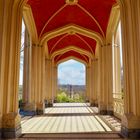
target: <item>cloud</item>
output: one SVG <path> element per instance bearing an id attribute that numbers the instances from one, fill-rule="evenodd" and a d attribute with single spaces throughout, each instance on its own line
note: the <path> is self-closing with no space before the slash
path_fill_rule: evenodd
<path id="1" fill-rule="evenodd" d="M 59 83 L 62 84 L 67 84 L 80 85 L 84 85 L 85 83 L 85 68 L 84 64 L 82 64 L 74 60 L 70 60 L 68 61 L 63 63 L 59 65 L 58 70 L 58 75 Z"/>
<path id="2" fill-rule="evenodd" d="M 58 77 L 60 84 L 65 84 L 80 85 L 85 85 L 85 65 L 78 62 L 74 60 L 69 60 L 69 61 L 62 63 L 58 66 Z M 23 63 L 21 66 L 20 73 L 20 77 L 19 81 L 20 85 L 23 84 Z"/>

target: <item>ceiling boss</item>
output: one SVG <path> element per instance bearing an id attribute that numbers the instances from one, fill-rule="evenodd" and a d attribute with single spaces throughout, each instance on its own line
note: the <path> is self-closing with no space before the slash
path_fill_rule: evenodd
<path id="1" fill-rule="evenodd" d="M 71 5 L 76 5 L 78 2 L 78 0 L 66 0 L 66 4 Z"/>

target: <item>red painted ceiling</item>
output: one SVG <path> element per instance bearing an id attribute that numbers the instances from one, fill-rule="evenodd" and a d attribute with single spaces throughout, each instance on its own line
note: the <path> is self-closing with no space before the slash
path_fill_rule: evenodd
<path id="1" fill-rule="evenodd" d="M 78 25 L 79 27 L 83 27 L 87 29 L 89 29 L 100 34 L 101 36 L 105 37 L 108 23 L 112 6 L 116 3 L 116 0 L 78 0 L 78 4 L 72 5 L 66 4 L 65 0 L 28 0 L 28 2 L 27 2 L 31 7 L 37 30 L 38 36 L 40 38 L 46 33 L 67 25 L 72 24 Z M 64 48 L 70 46 L 75 46 L 79 48 L 81 48 L 92 53 L 95 53 L 96 44 L 95 40 L 91 39 L 88 37 L 75 33 L 77 34 L 64 34 L 53 38 L 48 41 L 48 49 L 50 54 L 56 51 Z M 79 58 L 85 61 L 86 56 L 84 58 L 81 54 L 77 53 L 74 51 L 69 51 L 58 58 L 61 59 L 70 56 L 74 56 Z"/>
<path id="2" fill-rule="evenodd" d="M 55 52 L 56 51 L 60 50 L 69 46 L 75 46 L 82 49 L 87 51 L 93 54 L 95 53 L 95 51 L 96 41 L 92 39 L 82 35 L 78 34 L 74 34 L 70 35 L 69 34 L 65 34 L 60 36 L 59 36 L 52 39 L 48 41 L 48 49 L 50 54 Z"/>
<path id="3" fill-rule="evenodd" d="M 89 62 L 89 58 L 85 55 L 83 55 L 77 52 L 73 51 L 69 51 L 63 54 L 59 55 L 57 55 L 54 59 L 54 60 L 56 63 L 64 59 L 69 57 L 70 56 L 77 58 L 86 62 L 87 64 Z"/>
<path id="4" fill-rule="evenodd" d="M 99 28 L 93 19 L 94 17 L 101 27 L 104 33 L 105 34 L 112 6 L 113 5 L 116 3 L 116 0 L 78 0 L 78 4 L 74 5 L 66 5 L 65 0 L 28 0 L 28 4 L 31 6 L 36 25 L 39 37 L 41 35 L 41 31 L 43 34 L 47 32 L 63 26 L 71 23 L 76 24 L 89 29 L 93 30 L 102 34 Z M 45 28 L 43 31 L 44 26 Z M 58 12 L 57 13 L 57 14 L 54 13 Z M 46 27 L 45 26 L 46 23 Z"/>

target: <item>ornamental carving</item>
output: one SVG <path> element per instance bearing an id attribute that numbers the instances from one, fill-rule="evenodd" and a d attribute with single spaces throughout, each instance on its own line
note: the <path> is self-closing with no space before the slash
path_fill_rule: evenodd
<path id="1" fill-rule="evenodd" d="M 78 0 L 66 0 L 66 4 L 73 5 L 77 4 L 78 2 Z"/>
<path id="2" fill-rule="evenodd" d="M 19 126 L 21 121 L 21 119 L 20 115 L 19 115 L 16 113 L 11 113 L 3 115 L 3 120 L 2 118 L 3 122 L 2 121 L 3 128 L 15 128 Z"/>

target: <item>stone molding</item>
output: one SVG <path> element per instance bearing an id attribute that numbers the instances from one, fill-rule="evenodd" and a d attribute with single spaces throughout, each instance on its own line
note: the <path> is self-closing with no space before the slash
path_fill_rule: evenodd
<path id="1" fill-rule="evenodd" d="M 21 118 L 19 114 L 15 113 L 7 113 L 9 114 L 4 114 L 2 118 L 2 128 L 15 128 L 19 126 L 21 121 Z"/>

